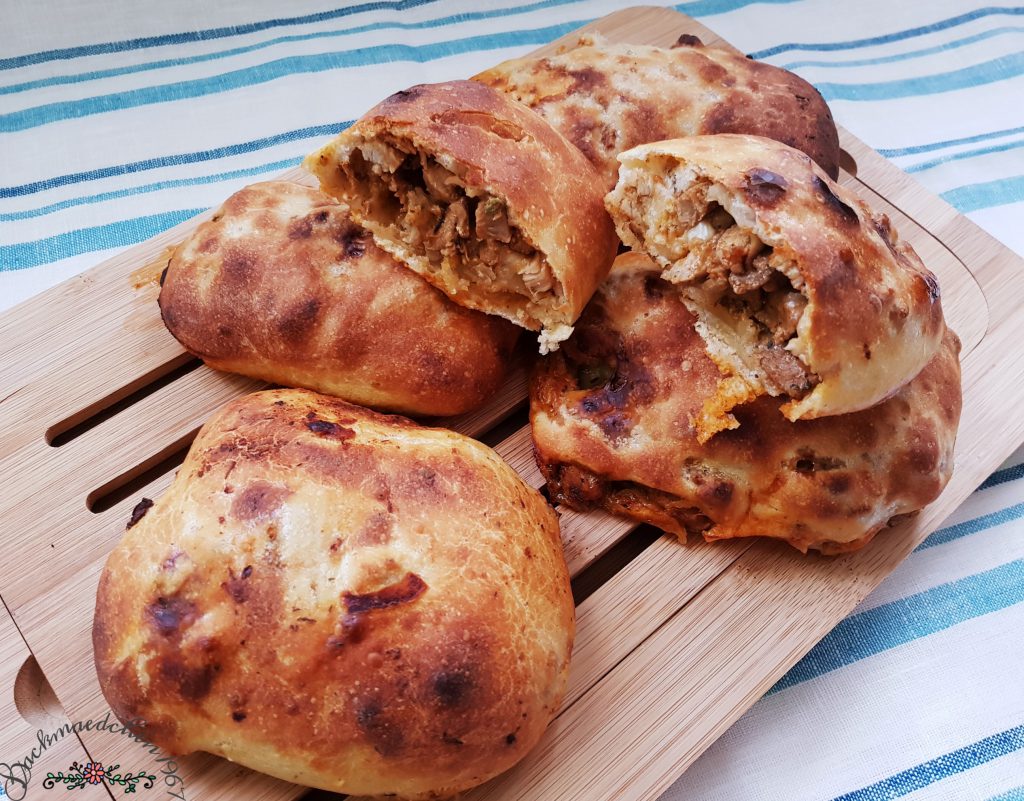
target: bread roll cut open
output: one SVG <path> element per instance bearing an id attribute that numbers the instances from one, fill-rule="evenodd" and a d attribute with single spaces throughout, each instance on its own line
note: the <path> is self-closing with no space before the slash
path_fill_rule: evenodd
<path id="1" fill-rule="evenodd" d="M 305 165 L 320 181 L 322 189 L 349 204 L 353 217 L 371 231 L 378 244 L 461 305 L 504 317 L 523 327 L 540 331 L 540 350 L 546 353 L 569 335 L 575 319 L 610 268 L 616 245 L 614 230 L 603 204 L 603 190 L 595 169 L 580 152 L 537 114 L 494 89 L 467 80 L 416 86 L 387 98 L 325 147 L 307 157 Z"/>
<path id="2" fill-rule="evenodd" d="M 915 377 L 936 353 L 945 329 L 937 281 L 908 244 L 901 240 L 885 215 L 874 212 L 857 197 L 828 178 L 805 154 L 778 142 L 743 134 L 694 137 L 639 146 L 621 155 L 619 182 L 605 199 L 623 242 L 655 259 L 665 279 L 679 286 L 684 302 L 697 318 L 697 329 L 723 374 L 718 392 L 705 403 L 698 429 L 702 441 L 739 424 L 731 409 L 765 394 L 786 399 L 780 410 L 791 421 L 853 412 L 876 405 Z"/>

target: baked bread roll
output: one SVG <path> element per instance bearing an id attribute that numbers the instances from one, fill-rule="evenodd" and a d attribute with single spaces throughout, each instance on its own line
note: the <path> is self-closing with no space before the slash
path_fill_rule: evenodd
<path id="1" fill-rule="evenodd" d="M 500 92 L 469 80 L 416 86 L 387 98 L 329 144 L 307 157 L 304 166 L 319 178 L 323 190 L 349 203 L 353 217 L 372 232 L 378 244 L 461 305 L 504 317 L 526 328 L 540 331 L 541 352 L 552 349 L 569 334 L 573 323 L 609 269 L 618 243 L 603 203 L 603 190 L 596 172 L 581 153 L 537 115 Z"/>
<path id="2" fill-rule="evenodd" d="M 678 289 L 660 278 L 657 266 L 638 253 L 624 254 L 581 318 L 573 335 L 556 354 L 539 362 L 531 386 L 531 422 L 537 457 L 553 500 L 580 509 L 595 507 L 653 524 L 676 535 L 701 534 L 708 540 L 753 536 L 780 538 L 798 549 L 834 554 L 858 549 L 890 523 L 929 504 L 946 485 L 953 467 L 953 447 L 961 408 L 959 340 L 947 332 L 937 353 L 920 373 L 885 402 L 858 413 L 789 422 L 779 412 L 780 400 L 763 396 L 735 411 L 741 425 L 700 445 L 693 420 L 716 390 L 720 374 L 694 327 L 695 319 L 679 299 Z"/>
<path id="3" fill-rule="evenodd" d="M 182 345 L 213 368 L 247 375 L 279 384 L 311 388 L 377 408 L 422 415 L 456 415 L 480 405 L 496 391 L 505 377 L 519 329 L 505 321 L 460 307 L 377 247 L 368 233 L 352 221 L 339 203 L 317 190 L 294 183 L 276 181 L 254 184 L 234 194 L 174 252 L 164 276 L 159 302 L 165 324 Z"/>
<path id="4" fill-rule="evenodd" d="M 643 145 L 622 154 L 619 182 L 606 199 L 624 243 L 649 254 L 663 268 L 663 278 L 682 286 L 684 302 L 698 317 L 697 329 L 725 376 L 718 392 L 709 397 L 699 428 L 703 439 L 738 424 L 730 409 L 763 394 L 786 399 L 780 410 L 791 421 L 866 410 L 906 384 L 933 358 L 942 341 L 944 326 L 938 283 L 907 242 L 902 242 L 885 215 L 874 212 L 853 194 L 830 180 L 805 154 L 766 138 L 721 134 Z"/>
<path id="5" fill-rule="evenodd" d="M 513 765 L 536 743 L 563 698 L 574 628 L 574 607 L 555 514 L 492 450 L 466 437 L 376 413 L 304 390 L 274 390 L 243 397 L 225 406 L 201 431 L 171 487 L 151 508 L 139 504 L 123 538 L 106 563 L 97 594 L 93 639 L 99 683 L 114 712 L 140 736 L 177 755 L 203 750 L 291 782 L 359 795 L 435 800 L 480 783 Z"/>
<path id="6" fill-rule="evenodd" d="M 602 176 L 608 189 L 614 186 L 618 170 L 616 155 L 639 144 L 700 134 L 737 133 L 760 135 L 781 141 L 810 155 L 830 177 L 837 178 L 840 152 L 837 131 L 830 110 L 818 91 L 803 79 L 779 67 L 748 59 L 734 51 L 703 45 L 697 37 L 685 34 L 673 48 L 609 43 L 599 36 L 581 36 L 577 46 L 553 56 L 513 59 L 477 75 L 474 79 L 502 90 L 533 109 L 583 151 Z"/>

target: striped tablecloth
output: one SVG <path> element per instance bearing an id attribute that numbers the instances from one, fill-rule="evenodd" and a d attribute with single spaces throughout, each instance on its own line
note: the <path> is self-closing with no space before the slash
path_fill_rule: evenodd
<path id="1" fill-rule="evenodd" d="M 409 84 L 463 77 L 532 48 L 625 4 L 611 0 L 388 1 L 339 6 L 339 0 L 124 2 L 113 0 L 3 0 L 0 4 L 0 308 L 8 307 L 218 202 L 245 184 L 280 172 L 379 99 Z M 853 614 L 832 632 L 688 771 L 663 797 L 669 801 L 801 801 L 805 799 L 1009 801 L 1024 797 L 1024 452 L 994 475 Z M 979 0 L 829 2 L 825 0 L 695 0 L 675 7 L 698 18 L 755 57 L 792 69 L 813 82 L 830 102 L 838 121 L 1009 245 L 1024 254 L 1024 7 L 983 5 Z"/>

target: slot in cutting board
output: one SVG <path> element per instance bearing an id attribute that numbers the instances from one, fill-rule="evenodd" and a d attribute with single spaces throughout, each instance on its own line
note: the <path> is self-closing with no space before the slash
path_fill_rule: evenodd
<path id="1" fill-rule="evenodd" d="M 849 167 L 840 180 L 886 211 L 941 281 L 947 318 L 963 340 L 964 407 L 953 479 L 939 500 L 913 521 L 884 533 L 862 552 L 837 559 L 804 557 L 772 541 L 680 545 L 670 536 L 658 537 L 625 564 L 602 562 L 600 585 L 578 606 L 579 628 L 567 700 L 539 747 L 514 769 L 466 796 L 471 799 L 653 799 L 794 663 L 836 624 L 1024 440 L 1024 419 L 1003 413 L 1024 401 L 1024 354 L 1014 340 L 1024 320 L 1024 306 L 998 282 L 1014 287 L 1024 268 L 1022 260 L 846 132 L 840 132 Z M 139 497 L 161 494 L 199 426 L 226 400 L 261 387 L 260 382 L 213 372 L 186 355 L 161 325 L 155 301 L 166 250 L 193 229 L 201 217 L 176 227 L 0 316 L 0 422 L 6 435 L 0 460 L 5 557 L 0 570 L 0 593 L 69 717 L 75 721 L 102 716 L 107 710 L 94 674 L 89 630 L 99 570 Z M 296 798 L 305 791 L 213 757 L 197 755 L 179 760 L 188 798 L 272 800 Z M 685 32 L 722 45 L 721 40 L 698 23 L 669 9 L 639 8 L 620 11 L 584 27 L 614 41 L 668 46 Z M 572 573 L 579 576 L 636 528 L 609 515 L 562 510 L 563 539 Z M 520 368 L 486 409 L 446 424 L 481 437 L 523 405 L 526 373 Z M 535 487 L 543 483 L 532 459 L 528 430 L 520 428 L 496 448 Z M 138 745 L 98 740 L 85 731 L 83 744 L 103 762 L 139 762 Z M 577 32 L 537 52 L 548 52 L 575 39 Z M 308 181 L 297 169 L 283 177 Z M 616 766 L 595 772 L 593 764 Z"/>

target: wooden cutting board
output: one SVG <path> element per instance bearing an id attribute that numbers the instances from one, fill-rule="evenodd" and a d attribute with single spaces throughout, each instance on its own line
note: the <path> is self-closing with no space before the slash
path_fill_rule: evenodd
<path id="1" fill-rule="evenodd" d="M 841 132 L 845 167 L 841 181 L 887 213 L 941 281 L 947 318 L 963 340 L 964 408 L 952 481 L 940 498 L 913 521 L 884 533 L 862 552 L 839 558 L 804 557 L 783 545 L 763 541 L 681 545 L 671 536 L 632 531 L 635 525 L 600 513 L 562 512 L 563 538 L 577 593 L 579 629 L 567 699 L 541 744 L 519 766 L 465 797 L 477 799 L 549 801 L 655 799 L 719 735 L 859 602 L 1024 439 L 1024 415 L 1004 413 L 1024 402 L 1024 349 L 1018 347 L 1024 309 L 999 283 L 1024 276 L 1024 261 L 846 132 Z M 0 571 L 0 594 L 69 718 L 78 722 L 107 712 L 93 670 L 90 631 L 94 596 L 100 569 L 140 496 L 156 497 L 165 489 L 198 427 L 225 401 L 263 386 L 257 381 L 213 372 L 189 357 L 162 327 L 155 301 L 167 247 L 181 240 L 201 218 L 179 225 L 0 316 L 0 469 L 4 556 Z M 542 486 L 522 419 L 526 376 L 520 368 L 486 410 L 444 423 L 490 442 L 533 486 Z M 205 754 L 179 760 L 188 799 L 291 799 L 304 791 Z M 584 28 L 620 42 L 671 45 L 683 32 L 720 44 L 715 34 L 683 15 L 662 8 L 623 9 Z M 137 745 L 84 732 L 81 739 L 95 759 L 128 765 L 145 760 Z M 2 743 L 30 728 L 7 715 Z M 41 673 L 26 670 L 27 682 L 45 695 Z M 537 52 L 549 52 L 575 38 L 574 34 Z M 308 181 L 297 169 L 286 176 Z M 17 670 L 0 674 L 7 683 Z"/>

